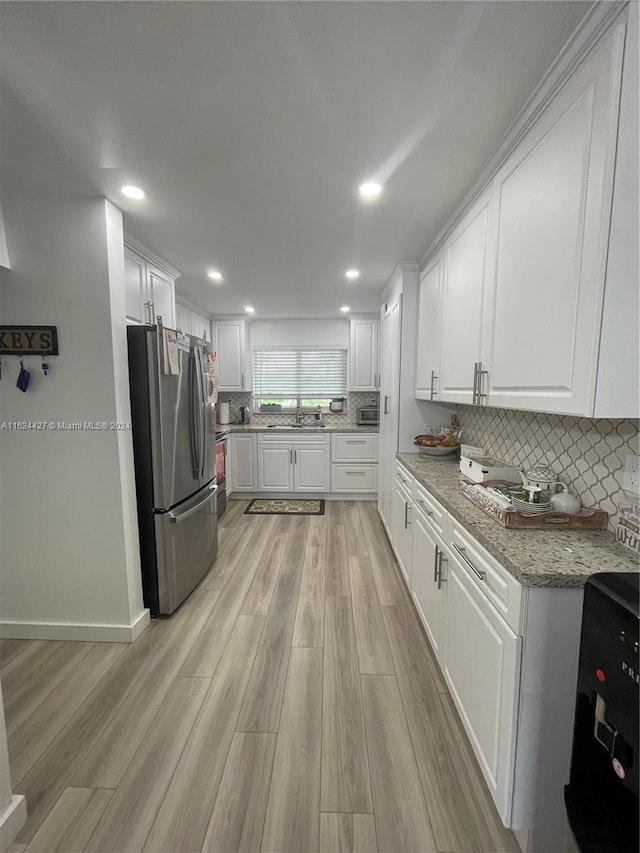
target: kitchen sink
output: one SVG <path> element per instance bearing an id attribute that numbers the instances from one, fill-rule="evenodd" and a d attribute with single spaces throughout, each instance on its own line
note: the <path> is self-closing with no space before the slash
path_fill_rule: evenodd
<path id="1" fill-rule="evenodd" d="M 289 430 L 293 429 L 308 430 L 315 430 L 325 428 L 326 424 L 307 425 L 301 424 L 292 423 L 281 425 L 282 424 L 274 425 L 268 425 L 267 429 L 280 430 Z"/>

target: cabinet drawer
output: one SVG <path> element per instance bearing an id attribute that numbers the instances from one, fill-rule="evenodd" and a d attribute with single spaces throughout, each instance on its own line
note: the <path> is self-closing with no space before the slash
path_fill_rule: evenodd
<path id="1" fill-rule="evenodd" d="M 413 476 L 403 467 L 400 463 L 396 462 L 395 472 L 395 476 L 396 480 L 402 484 L 407 490 L 411 490 L 414 480 Z"/>
<path id="2" fill-rule="evenodd" d="M 273 444 L 304 445 L 310 444 L 327 446 L 330 442 L 330 435 L 325 433 L 318 432 L 306 433 L 301 433 L 294 430 L 290 432 L 281 431 L 276 431 L 265 433 L 258 433 L 258 444 Z"/>
<path id="3" fill-rule="evenodd" d="M 431 495 L 423 486 L 414 480 L 413 493 L 414 502 L 426 521 L 439 536 L 446 542 L 449 537 L 449 514 Z"/>
<path id="4" fill-rule="evenodd" d="M 452 556 L 464 570 L 466 575 L 482 593 L 513 631 L 520 634 L 522 630 L 524 589 L 455 519 L 451 519 L 448 541 Z"/>
<path id="5" fill-rule="evenodd" d="M 366 464 L 332 463 L 331 470 L 331 492 L 368 493 L 377 491 L 377 474 L 378 468 L 377 464 Z"/>
<path id="6" fill-rule="evenodd" d="M 369 434 L 361 435 L 350 433 L 345 434 L 334 434 L 331 436 L 332 450 L 332 462 L 346 462 L 359 461 L 378 462 L 378 438 L 377 434 Z"/>

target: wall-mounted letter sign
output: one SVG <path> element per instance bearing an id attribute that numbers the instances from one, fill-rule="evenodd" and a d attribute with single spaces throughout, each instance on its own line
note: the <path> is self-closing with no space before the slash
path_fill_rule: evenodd
<path id="1" fill-rule="evenodd" d="M 57 326 L 11 326 L 0 326 L 0 355 L 28 355 L 32 354 L 43 355 L 58 355 Z"/>

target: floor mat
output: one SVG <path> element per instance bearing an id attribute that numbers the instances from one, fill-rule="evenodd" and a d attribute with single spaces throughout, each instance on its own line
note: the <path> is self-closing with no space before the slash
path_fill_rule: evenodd
<path id="1" fill-rule="evenodd" d="M 243 514 L 274 514 L 297 515 L 324 515 L 325 511 L 325 500 L 305 499 L 253 499 L 245 510 Z"/>

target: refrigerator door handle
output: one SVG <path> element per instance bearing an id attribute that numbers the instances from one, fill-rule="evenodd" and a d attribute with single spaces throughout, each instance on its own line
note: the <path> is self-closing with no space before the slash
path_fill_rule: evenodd
<path id="1" fill-rule="evenodd" d="M 206 496 L 194 506 L 190 507 L 184 511 L 175 513 L 176 512 L 171 511 L 167 513 L 171 523 L 181 523 L 197 512 L 214 497 L 217 491 L 217 485 L 213 485 L 207 492 Z"/>
<path id="2" fill-rule="evenodd" d="M 198 420 L 196 417 L 196 397 L 197 367 L 195 362 L 195 358 L 189 360 L 189 426 L 191 453 L 192 467 L 194 475 L 197 479 L 198 474 L 199 462 Z"/>
<path id="3" fill-rule="evenodd" d="M 204 479 L 205 471 L 206 446 L 207 432 L 207 403 L 205 397 L 205 366 L 203 358 L 203 352 L 198 347 L 198 357 L 200 365 L 200 379 L 199 383 L 201 398 L 201 415 L 202 431 L 201 454 L 201 459 L 200 476 Z"/>

